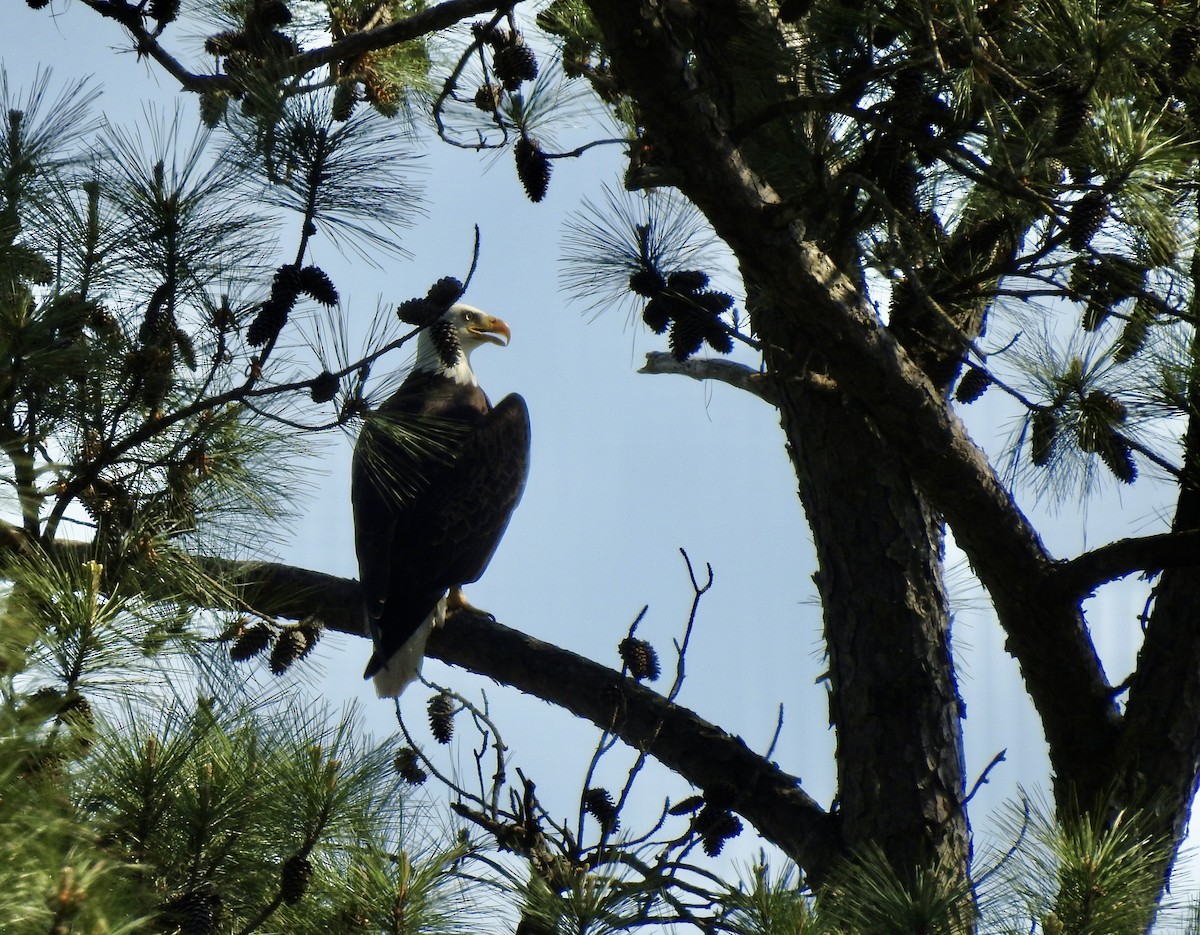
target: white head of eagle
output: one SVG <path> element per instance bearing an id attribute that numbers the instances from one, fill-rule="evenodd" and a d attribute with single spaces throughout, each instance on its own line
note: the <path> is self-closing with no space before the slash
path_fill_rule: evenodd
<path id="1" fill-rule="evenodd" d="M 396 697 L 419 673 L 430 629 L 443 621 L 448 607 L 466 607 L 460 588 L 477 580 L 487 567 L 523 491 L 527 473 L 530 439 L 528 412 L 523 398 L 513 393 L 493 407 L 475 377 L 468 355 L 483 343 L 507 345 L 511 333 L 507 323 L 466 304 L 455 304 L 419 333 L 415 364 L 397 392 L 368 416 L 355 447 L 351 492 L 364 614 L 375 647 L 364 676 L 373 678 L 379 697 Z"/>

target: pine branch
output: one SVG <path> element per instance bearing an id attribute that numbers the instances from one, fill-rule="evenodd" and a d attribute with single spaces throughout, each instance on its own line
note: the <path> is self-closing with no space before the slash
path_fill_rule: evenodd
<path id="1" fill-rule="evenodd" d="M 353 33 L 331 44 L 306 51 L 271 64 L 264 69 L 267 77 L 275 80 L 306 75 L 322 67 L 346 60 L 350 60 L 449 28 L 467 18 L 512 6 L 490 0 L 447 0 L 411 16 L 387 25 Z M 186 90 L 198 93 L 235 90 L 238 86 L 236 79 L 226 75 L 209 75 L 192 72 L 162 47 L 157 38 L 143 24 L 142 7 L 122 0 L 85 0 L 86 4 L 102 16 L 119 22 L 135 40 L 138 53 L 150 56 Z"/>
<path id="2" fill-rule="evenodd" d="M 1122 539 L 1090 550 L 1058 566 L 1055 576 L 1060 586 L 1078 599 L 1086 598 L 1099 586 L 1136 573 L 1153 573 L 1166 568 L 1181 568 L 1200 564 L 1200 529 L 1189 529 L 1143 537 Z"/>
<path id="3" fill-rule="evenodd" d="M 483 617 L 459 611 L 430 636 L 429 655 L 496 680 L 561 707 L 613 733 L 636 750 L 645 750 L 699 789 L 725 784 L 739 791 L 731 808 L 751 822 L 765 838 L 783 849 L 812 874 L 820 876 L 839 852 L 836 819 L 801 789 L 800 781 L 749 749 L 743 741 L 617 671 Z M 280 563 L 241 561 L 205 556 L 196 559 L 205 572 L 227 583 L 240 600 L 266 615 L 294 619 L 315 616 L 330 630 L 366 637 L 358 581 Z M 0 561 L 23 541 L 18 529 L 0 522 Z M 84 562 L 92 556 L 88 543 L 59 541 L 54 550 Z"/>
<path id="4" fill-rule="evenodd" d="M 680 374 L 699 381 L 711 380 L 725 383 L 754 395 L 773 406 L 778 405 L 778 394 L 774 389 L 769 375 L 737 362 L 720 359 L 690 358 L 685 361 L 679 361 L 670 352 L 649 352 L 646 356 L 646 362 L 638 372 L 646 374 Z"/>
<path id="5" fill-rule="evenodd" d="M 46 535 L 52 538 L 70 503 L 85 489 L 98 478 L 103 470 L 137 447 L 164 433 L 173 426 L 197 415 L 217 409 L 227 404 L 252 399 L 273 397 L 312 389 L 317 377 L 266 387 L 256 387 L 260 374 L 253 369 L 244 384 L 231 390 L 200 398 L 157 419 L 148 419 L 120 440 L 115 440 L 106 447 L 104 456 L 89 463 L 86 468 L 74 476 L 57 495 L 56 503 L 45 523 Z M 337 379 L 368 366 L 381 356 L 402 346 L 414 337 L 419 329 L 414 329 L 408 333 L 332 374 Z"/>

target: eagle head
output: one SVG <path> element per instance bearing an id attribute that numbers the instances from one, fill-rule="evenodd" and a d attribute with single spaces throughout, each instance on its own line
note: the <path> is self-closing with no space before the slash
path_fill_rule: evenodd
<path id="1" fill-rule="evenodd" d="M 422 331 L 418 340 L 415 371 L 440 373 L 460 383 L 477 384 L 469 362 L 469 355 L 475 348 L 486 343 L 506 346 L 511 336 L 510 328 L 504 321 L 472 306 L 460 303 L 450 307 Z"/>
<path id="2" fill-rule="evenodd" d="M 506 347 L 511 338 L 511 330 L 504 321 L 469 305 L 460 303 L 451 306 L 441 318 L 453 329 L 464 352 L 468 353 L 482 343 L 491 343 Z"/>

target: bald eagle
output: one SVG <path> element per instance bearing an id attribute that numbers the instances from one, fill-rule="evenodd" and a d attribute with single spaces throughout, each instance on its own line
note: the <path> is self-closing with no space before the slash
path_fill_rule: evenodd
<path id="1" fill-rule="evenodd" d="M 444 620 L 448 608 L 467 607 L 460 586 L 476 581 L 486 569 L 524 489 L 531 440 L 528 413 L 523 397 L 512 393 L 493 408 L 470 367 L 469 354 L 484 342 L 506 346 L 512 333 L 506 323 L 466 304 L 455 304 L 418 335 L 415 365 L 396 393 L 370 415 L 355 446 L 351 494 L 364 610 L 375 648 L 363 677 L 372 678 L 379 697 L 396 697 L 419 673 L 429 631 Z"/>

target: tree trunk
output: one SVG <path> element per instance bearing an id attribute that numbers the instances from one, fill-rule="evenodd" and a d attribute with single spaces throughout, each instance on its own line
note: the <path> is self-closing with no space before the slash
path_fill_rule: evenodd
<path id="1" fill-rule="evenodd" d="M 1162 870 L 1164 888 L 1187 829 L 1188 818 L 1200 778 L 1200 659 L 1200 580 L 1194 567 L 1165 568 L 1154 591 L 1154 603 L 1130 686 L 1114 770 L 1113 806 L 1141 808 L 1150 821 L 1149 832 L 1170 845 Z M 1185 485 L 1179 495 L 1172 532 L 1200 530 L 1200 490 L 1186 482 L 1200 470 L 1200 418 L 1191 417 L 1185 439 Z"/>
<path id="2" fill-rule="evenodd" d="M 844 842 L 851 851 L 873 842 L 882 849 L 892 867 L 910 870 L 936 862 L 953 869 L 961 882 L 967 879 L 969 849 L 959 700 L 952 670 L 949 610 L 942 577 L 942 525 L 913 488 L 910 477 L 860 411 L 837 392 L 822 391 L 802 382 L 783 380 L 781 417 L 819 559 L 816 581 L 824 611 L 825 637 L 829 661 L 830 719 L 837 732 L 839 814 Z"/>

